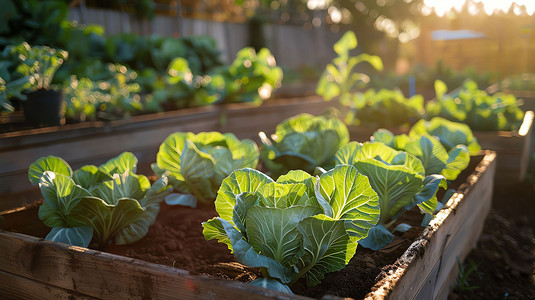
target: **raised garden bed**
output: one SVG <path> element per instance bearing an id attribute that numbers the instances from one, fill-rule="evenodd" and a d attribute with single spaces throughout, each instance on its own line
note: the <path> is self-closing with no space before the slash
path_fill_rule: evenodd
<path id="1" fill-rule="evenodd" d="M 533 123 L 535 114 L 531 111 L 526 111 L 522 124 L 518 131 L 473 131 L 474 136 L 476 137 L 482 149 L 489 149 L 497 152 L 498 156 L 497 163 L 497 172 L 496 176 L 498 185 L 510 185 L 523 180 L 529 165 L 532 156 L 535 151 L 535 139 L 533 136 Z M 376 130 L 364 127 L 348 126 L 351 140 L 362 142 L 368 141 Z M 408 133 L 408 129 L 398 128 L 389 128 L 395 135 Z"/>
<path id="2" fill-rule="evenodd" d="M 76 297 L 82 299 L 100 298 L 107 299 L 136 299 L 140 298 L 183 299 L 233 299 L 240 297 L 247 299 L 309 299 L 303 296 L 292 296 L 245 285 L 236 281 L 223 280 L 197 274 L 204 273 L 223 278 L 241 277 L 246 282 L 256 271 L 239 267 L 237 263 L 225 259 L 226 247 L 221 244 L 203 241 L 203 249 L 187 249 L 177 244 L 194 245 L 195 234 L 202 237 L 200 225 L 189 227 L 187 221 L 193 213 L 192 209 L 182 211 L 182 215 L 171 213 L 178 208 L 162 207 L 161 217 L 174 215 L 174 231 L 178 233 L 177 243 L 158 245 L 154 242 L 151 231 L 172 232 L 160 224 L 160 216 L 145 238 L 138 243 L 145 242 L 155 247 L 151 260 L 158 261 L 161 252 L 174 248 L 179 253 L 191 253 L 191 258 L 162 261 L 158 264 L 132 258 L 142 252 L 115 248 L 105 249 L 117 253 L 123 252 L 129 257 L 47 241 L 24 233 L 44 236 L 47 231 L 37 219 L 35 205 L 1 213 L 4 217 L 4 228 L 11 231 L 0 230 L 0 279 L 0 288 L 7 297 L 38 298 L 45 294 L 60 298 Z M 445 298 L 449 292 L 456 273 L 456 258 L 463 259 L 476 242 L 491 204 L 493 180 L 496 164 L 496 152 L 489 151 L 483 156 L 473 157 L 471 165 L 457 181 L 457 192 L 449 201 L 446 208 L 418 235 L 414 241 L 406 242 L 407 236 L 399 237 L 410 247 L 395 262 L 383 267 L 380 281 L 366 294 L 358 298 L 379 299 L 385 297 L 392 299 L 430 298 L 435 297 Z M 329 289 L 328 285 L 339 276 L 355 277 L 351 270 L 358 269 L 353 263 L 370 263 L 369 258 L 363 258 L 359 253 L 366 255 L 367 251 L 359 248 L 357 255 L 345 269 L 329 274 L 325 280 L 327 294 L 334 294 L 336 290 Z M 210 268 L 186 270 L 172 267 L 191 263 L 200 260 L 212 264 Z M 209 262 L 212 258 L 204 252 L 209 248 L 220 253 L 219 263 Z M 206 207 L 200 219 L 205 220 L 213 211 Z M 341 296 L 348 297 L 357 297 L 352 293 Z"/>
<path id="3" fill-rule="evenodd" d="M 526 111 L 522 124 L 518 131 L 500 131 L 494 132 L 474 131 L 474 135 L 483 149 L 490 149 L 496 152 L 498 156 L 497 163 L 496 181 L 498 185 L 505 185 L 514 183 L 523 180 L 530 162 L 531 157 L 535 150 L 535 140 L 533 137 L 533 125 L 534 115 L 533 111 Z"/>
<path id="4" fill-rule="evenodd" d="M 47 155 L 59 156 L 72 163 L 73 167 L 77 168 L 85 164 L 99 164 L 124 151 L 132 151 L 139 159 L 138 168 L 140 172 L 151 173 L 150 164 L 155 161 L 158 147 L 169 134 L 179 131 L 189 131 L 196 132 L 207 131 L 234 132 L 239 139 L 247 138 L 259 141 L 258 134 L 260 130 L 274 130 L 278 123 L 299 113 L 306 112 L 319 115 L 333 103 L 325 102 L 319 97 L 302 97 L 289 99 L 276 99 L 268 101 L 261 106 L 256 107 L 246 104 L 234 104 L 186 109 L 156 114 L 136 116 L 123 120 L 107 122 L 89 122 L 56 127 L 48 127 L 0 134 L 0 195 L 14 194 L 33 189 L 27 179 L 27 170 L 30 164 L 40 157 Z M 0 203 L 0 210 L 4 210 L 32 202 L 24 195 L 17 194 Z M 31 197 L 38 195 L 38 191 L 34 188 Z"/>
<path id="5" fill-rule="evenodd" d="M 523 100 L 523 105 L 519 107 L 525 111 L 530 111 L 528 110 L 535 111 L 535 90 L 527 90 L 511 89 L 507 87 L 500 83 L 495 83 L 487 88 L 486 91 L 491 94 L 500 91 L 509 94 L 513 94 L 517 98 Z"/>

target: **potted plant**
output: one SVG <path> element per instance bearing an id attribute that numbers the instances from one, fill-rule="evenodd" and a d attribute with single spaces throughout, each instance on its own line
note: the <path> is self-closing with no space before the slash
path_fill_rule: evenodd
<path id="1" fill-rule="evenodd" d="M 61 90 L 53 88 L 51 84 L 54 74 L 68 56 L 68 52 L 44 46 L 35 46 L 31 47 L 28 43 L 24 42 L 21 44 L 7 47 L 4 54 L 18 59 L 18 64 L 14 72 L 28 78 L 28 82 L 24 86 L 23 97 L 21 97 L 24 114 L 26 121 L 34 126 L 49 126 L 60 125 L 63 120 L 63 108 L 64 98 Z"/>

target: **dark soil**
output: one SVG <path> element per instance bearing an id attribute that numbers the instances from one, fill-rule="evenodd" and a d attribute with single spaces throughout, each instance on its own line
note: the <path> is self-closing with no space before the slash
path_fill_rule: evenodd
<path id="1" fill-rule="evenodd" d="M 486 221 L 483 232 L 476 246 L 464 261 L 465 271 L 473 265 L 477 267 L 466 280 L 464 291 L 458 286 L 450 296 L 450 299 L 535 299 L 535 193 L 533 185 L 519 183 L 514 185 L 502 186 L 497 181 L 493 198 L 493 207 Z"/>
<path id="2" fill-rule="evenodd" d="M 206 241 L 203 236 L 201 223 L 217 216 L 214 206 L 201 206 L 195 209 L 186 207 L 169 206 L 162 202 L 160 212 L 155 224 L 151 226 L 147 235 L 141 240 L 133 244 L 122 246 L 111 246 L 103 250 L 108 252 L 187 270 L 194 274 L 205 274 L 227 279 L 246 281 L 254 280 L 260 273 L 255 269 L 246 267 L 236 262 L 233 256 L 225 245 L 214 240 Z"/>

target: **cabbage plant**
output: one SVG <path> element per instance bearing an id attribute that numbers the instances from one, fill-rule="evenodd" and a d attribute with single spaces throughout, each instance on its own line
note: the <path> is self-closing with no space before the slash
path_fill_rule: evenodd
<path id="1" fill-rule="evenodd" d="M 168 178 L 170 183 L 180 194 L 173 194 L 166 198 L 166 202 L 171 205 L 178 204 L 195 206 L 197 202 L 212 203 L 216 197 L 216 193 L 223 180 L 236 169 L 247 168 L 255 168 L 258 163 L 259 155 L 257 147 L 253 141 L 247 139 L 239 141 L 232 132 L 223 134 L 216 132 L 202 132 L 198 134 L 178 132 L 168 136 L 160 146 L 156 163 L 152 164 L 153 171 L 159 176 L 164 176 Z"/>
<path id="2" fill-rule="evenodd" d="M 461 122 L 466 124 L 475 130 L 485 131 L 512 130 L 518 130 L 521 124 L 524 113 L 519 107 L 519 102 L 513 94 L 497 93 L 490 95 L 485 91 L 479 89 L 476 82 L 469 80 L 464 82 L 461 88 L 447 95 L 447 88 L 446 83 L 436 79 L 435 83 L 436 99 L 428 102 L 426 106 L 426 113 L 428 117 L 433 117 L 437 116 L 445 118 L 452 121 Z"/>
<path id="3" fill-rule="evenodd" d="M 212 74 L 211 87 L 215 88 L 220 95 L 218 102 L 227 103 L 232 103 L 249 102 L 258 105 L 271 97 L 273 91 L 281 86 L 281 81 L 283 77 L 283 72 L 281 68 L 277 66 L 275 58 L 267 48 L 263 48 L 256 52 L 252 47 L 245 47 L 238 52 L 234 61 L 228 67 L 220 68 L 217 73 Z"/>
<path id="4" fill-rule="evenodd" d="M 346 126 L 339 119 L 320 116 L 315 116 L 304 113 L 288 119 L 277 125 L 276 131 L 271 140 L 261 131 L 260 136 L 263 145 L 261 152 L 261 159 L 265 166 L 271 171 L 274 178 L 286 173 L 291 170 L 300 169 L 312 174 L 317 166 L 326 169 L 331 169 L 335 164 L 334 156 L 340 147 L 349 142 L 349 134 Z"/>
<path id="5" fill-rule="evenodd" d="M 404 134 L 395 136 L 393 133 L 385 129 L 380 129 L 373 134 L 373 142 L 381 142 L 394 149 L 405 151 L 417 157 L 422 163 L 425 170 L 425 175 L 438 174 L 442 175 L 448 180 L 455 180 L 460 173 L 467 167 L 470 161 L 470 155 L 466 145 L 457 145 L 448 151 L 437 139 L 428 135 L 423 135 L 417 138 L 412 138 Z"/>
<path id="6" fill-rule="evenodd" d="M 469 151 L 470 155 L 478 155 L 481 149 L 476 137 L 474 137 L 472 131 L 468 125 L 461 123 L 454 122 L 438 117 L 434 117 L 430 121 L 422 120 L 419 121 L 412 126 L 408 137 L 414 138 L 418 138 L 423 135 L 428 135 L 436 137 L 445 148 L 449 151 L 459 145 L 465 145 Z"/>
<path id="7" fill-rule="evenodd" d="M 248 266 L 260 268 L 264 278 L 255 280 L 251 284 L 292 293 L 289 287 L 303 276 L 309 286 L 317 285 L 323 279 L 325 274 L 343 268 L 354 255 L 358 243 L 377 222 L 379 216 L 378 195 L 371 187 L 367 177 L 358 172 L 353 166 L 345 165 L 336 167 L 318 177 L 314 177 L 300 170 L 290 172 L 280 177 L 275 181 L 258 171 L 251 169 L 242 169 L 234 171 L 221 185 L 215 204 L 219 216 L 203 223 L 203 234 L 207 240 L 215 239 L 227 245 L 238 261 Z"/>
<path id="8" fill-rule="evenodd" d="M 345 165 L 353 165 L 362 174 L 368 177 L 371 186 L 379 196 L 380 216 L 378 223 L 370 231 L 368 236 L 359 243 L 363 246 L 375 250 L 380 249 L 392 242 L 394 237 L 388 228 L 406 211 L 418 206 L 423 213 L 433 214 L 437 206 L 437 200 L 436 193 L 439 187 L 446 189 L 446 181 L 442 175 L 433 175 L 425 176 L 425 170 L 420 160 L 411 154 L 393 149 L 382 143 L 363 143 L 351 142 L 340 149 L 336 155 L 337 163 Z"/>
<path id="9" fill-rule="evenodd" d="M 161 178 L 151 185 L 147 177 L 135 174 L 138 159 L 131 153 L 125 152 L 99 166 L 86 165 L 77 170 L 73 171 L 69 164 L 59 157 L 53 156 L 42 157 L 30 165 L 28 172 L 28 178 L 32 184 L 39 185 L 44 201 L 39 210 L 39 217 L 44 224 L 53 228 L 45 239 L 80 246 L 87 247 L 92 239 L 101 248 L 107 246 L 111 241 L 119 245 L 131 243 L 139 240 L 147 234 L 149 226 L 154 223 L 159 210 L 159 204 L 168 192 L 166 176 Z"/>
<path id="10" fill-rule="evenodd" d="M 342 102 L 351 97 L 351 93 L 356 89 L 364 87 L 370 80 L 369 76 L 363 73 L 359 73 L 355 71 L 357 65 L 363 62 L 367 62 L 375 69 L 381 71 L 383 68 L 381 57 L 364 53 L 354 56 L 350 56 L 350 51 L 357 48 L 357 39 L 355 35 L 352 31 L 347 31 L 340 40 L 335 43 L 333 48 L 338 56 L 332 60 L 332 63 L 328 64 L 320 78 L 316 91 L 316 93 L 328 101 L 336 97 L 340 97 L 340 101 Z"/>
<path id="11" fill-rule="evenodd" d="M 383 89 L 376 91 L 373 89 L 369 89 L 365 92 L 361 93 L 356 93 L 350 97 L 340 101 L 343 106 L 349 108 L 345 120 L 346 124 L 360 126 L 365 126 L 369 128 L 376 128 L 385 127 L 390 128 L 404 126 L 409 126 L 422 118 L 424 111 L 424 98 L 420 95 L 415 95 L 407 99 L 400 90 L 391 90 Z"/>

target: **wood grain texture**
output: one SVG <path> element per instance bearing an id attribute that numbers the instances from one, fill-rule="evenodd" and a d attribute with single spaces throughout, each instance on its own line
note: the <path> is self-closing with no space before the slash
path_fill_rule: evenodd
<path id="1" fill-rule="evenodd" d="M 496 153 L 488 150 L 486 155 L 474 172 L 468 179 L 468 183 L 461 186 L 448 202 L 445 209 L 439 212 L 435 218 L 424 231 L 417 241 L 416 240 L 396 263 L 400 266 L 376 285 L 377 290 L 367 295 L 365 299 L 431 299 L 446 294 L 451 286 L 451 274 L 456 266 L 456 257 L 463 258 L 473 248 L 482 229 L 483 224 L 491 205 L 494 175 L 496 170 Z"/>
<path id="2" fill-rule="evenodd" d="M 106 253 L 44 240 L 26 235 L 8 232 L 0 230 L 0 264 L 2 271 L 37 282 L 36 285 L 46 284 L 59 288 L 69 290 L 84 295 L 101 299 L 226 299 L 231 300 L 240 299 L 289 299 L 288 295 L 260 288 L 252 287 L 239 282 L 215 279 L 200 275 L 194 276 L 183 270 Z M 1 287 L 1 293 L 9 297 L 17 297 L 16 293 Z M 292 296 L 292 299 L 310 299 L 302 296 Z"/>
<path id="3" fill-rule="evenodd" d="M 0 288 L 2 299 L 6 300 L 11 299 L 38 299 L 71 300 L 75 299 L 86 300 L 95 299 L 95 298 L 86 296 L 73 291 L 59 288 L 48 284 L 0 271 Z"/>

